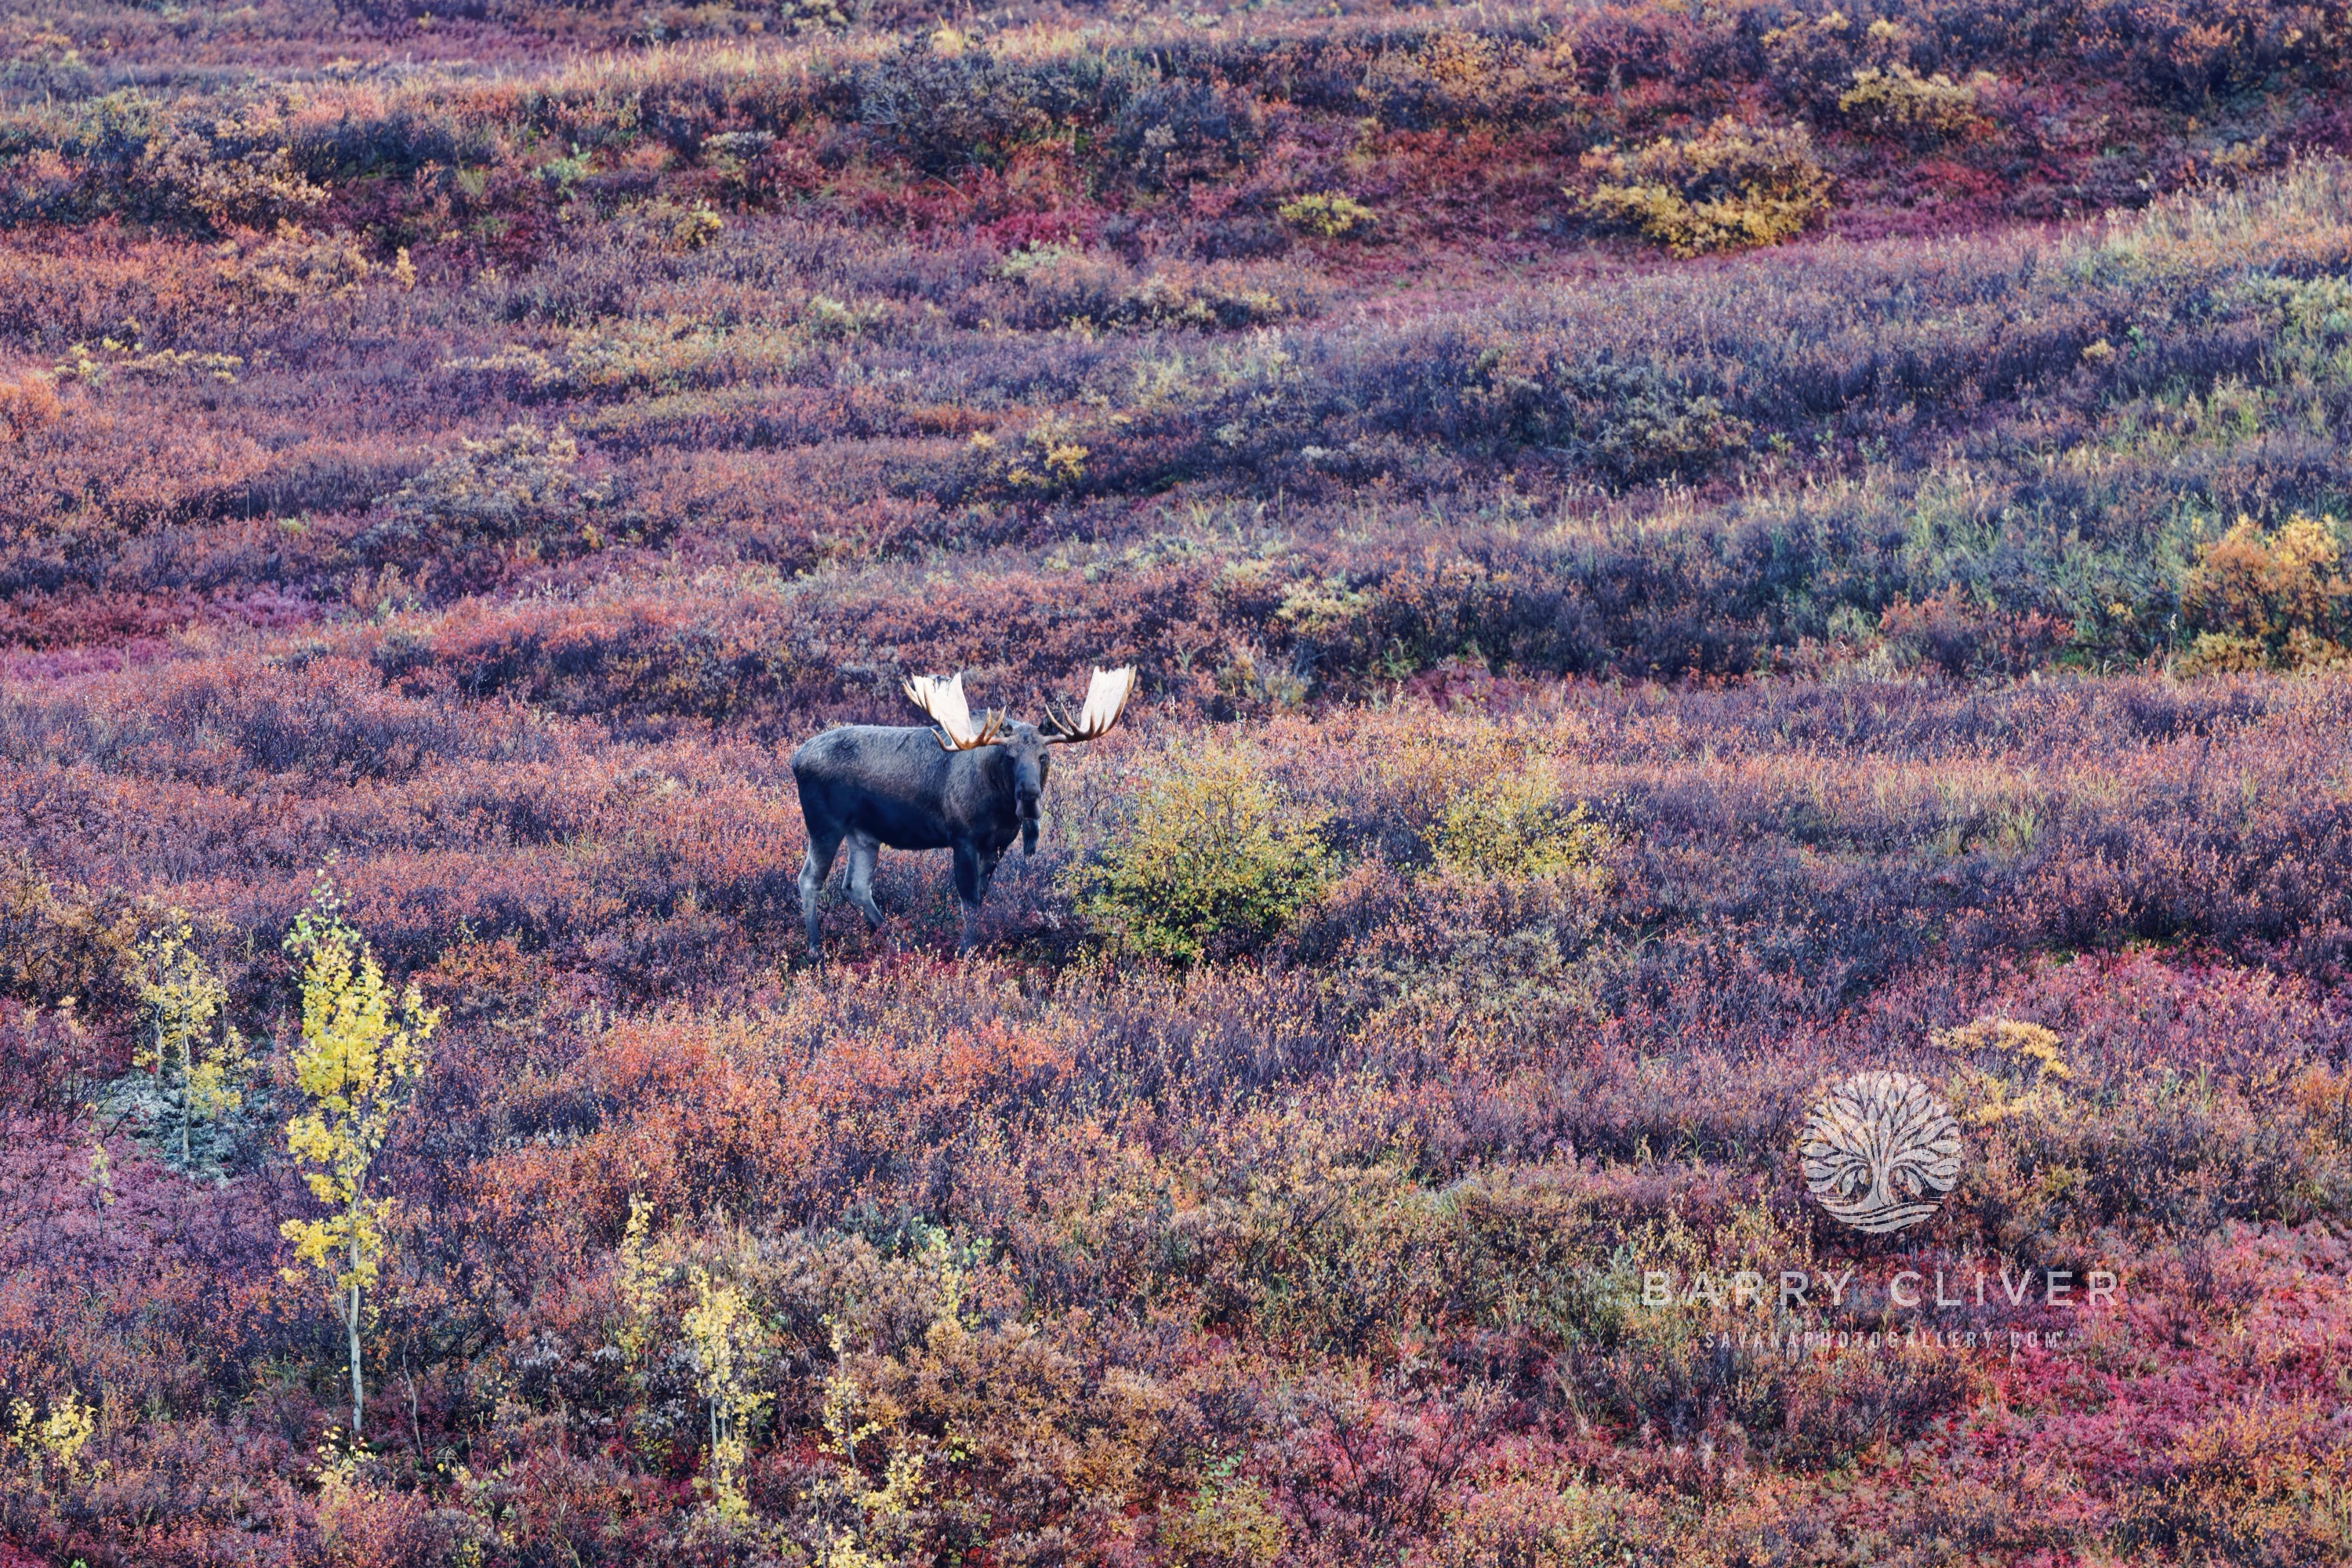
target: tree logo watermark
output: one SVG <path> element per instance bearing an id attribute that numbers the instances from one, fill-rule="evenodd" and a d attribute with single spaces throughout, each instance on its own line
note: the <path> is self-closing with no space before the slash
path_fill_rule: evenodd
<path id="1" fill-rule="evenodd" d="M 1963 1153 L 1959 1128 L 1948 1107 L 1923 1081 L 1901 1072 L 1871 1071 L 1855 1074 L 1832 1086 L 1813 1108 L 1800 1137 L 1799 1150 L 1805 1184 L 1830 1215 L 1854 1229 L 1875 1235 L 1902 1230 L 1931 1217 L 1958 1178 Z"/>

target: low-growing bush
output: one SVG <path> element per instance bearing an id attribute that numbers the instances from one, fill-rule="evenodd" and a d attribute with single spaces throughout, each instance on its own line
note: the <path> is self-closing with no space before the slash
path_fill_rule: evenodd
<path id="1" fill-rule="evenodd" d="M 999 275 L 1021 289 L 1024 323 L 1038 327 L 1082 326 L 1159 329 L 1233 330 L 1276 321 L 1287 313 L 1283 300 L 1234 268 L 1163 266 L 1142 277 L 1115 258 L 1045 247 L 1018 251 L 1000 267 Z"/>
<path id="2" fill-rule="evenodd" d="M 1982 603 L 1954 584 L 1916 604 L 1900 597 L 1881 611 L 1878 629 L 1887 656 L 1897 669 L 1928 667 L 1952 679 L 2021 676 L 2042 666 L 2070 639 L 2071 626 L 2057 617 L 2038 611 L 2005 612 Z"/>
<path id="3" fill-rule="evenodd" d="M 1839 110 L 1855 123 L 1874 132 L 1934 140 L 1966 135 L 1987 124 L 1978 107 L 1979 89 L 1991 84 L 1989 76 L 1967 82 L 1956 82 L 1940 72 L 1925 78 L 1899 61 L 1884 68 L 1865 68 L 1855 71 L 1853 85 L 1836 100 Z"/>
<path id="4" fill-rule="evenodd" d="M 1827 210 L 1830 180 L 1814 157 L 1810 135 L 1802 126 L 1757 126 L 1727 117 L 1688 140 L 1661 139 L 1629 153 L 1612 150 L 1585 154 L 1582 168 L 1598 182 L 1584 199 L 1587 210 L 1605 224 L 1638 233 L 1680 256 L 1773 244 L 1804 231 Z"/>
<path id="5" fill-rule="evenodd" d="M 1083 911 L 1114 943 L 1181 965 L 1248 950 L 1271 936 L 1316 897 L 1328 874 L 1328 858 L 1318 837 L 1325 813 L 1286 796 L 1265 773 L 1251 752 L 1229 742 L 1207 742 L 1170 757 L 1140 781 L 1127 817 L 1097 858 L 1072 872 L 1072 889 Z"/>
<path id="6" fill-rule="evenodd" d="M 552 432 L 519 422 L 486 439 L 462 438 L 457 452 L 417 475 L 384 500 L 362 542 L 380 548 L 398 542 L 430 540 L 451 551 L 464 552 L 517 542 L 563 547 L 577 543 L 594 528 L 591 519 L 614 496 L 610 482 L 581 473 L 579 446 L 560 426 Z"/>
<path id="7" fill-rule="evenodd" d="M 93 894 L 79 889 L 58 889 L 42 876 L 20 847 L 11 845 L 0 852 L 0 994 L 36 1006 L 67 1005 L 125 1037 L 131 1013 L 141 912 L 136 901 L 121 892 Z"/>
<path id="8" fill-rule="evenodd" d="M 943 174 L 982 164 L 1002 164 L 1015 148 L 1050 133 L 1065 94 L 1053 74 L 1002 58 L 986 47 L 969 44 L 951 28 L 937 35 L 908 37 L 898 50 L 866 65 L 854 79 L 855 118 L 884 148 L 905 158 L 927 174 Z"/>
<path id="9" fill-rule="evenodd" d="M 1343 237 L 1360 233 L 1373 225 L 1376 216 L 1370 208 L 1345 193 L 1327 192 L 1303 195 L 1279 205 L 1276 216 L 1296 229 L 1326 239 Z"/>
<path id="10" fill-rule="evenodd" d="M 1203 82 L 1176 81 L 1149 87 L 1128 100 L 1108 130 L 1108 142 L 1123 167 L 1149 190 L 1175 191 L 1200 181 L 1224 178 L 1252 163 L 1261 148 L 1263 129 L 1255 102 L 1246 95 Z"/>
<path id="11" fill-rule="evenodd" d="M 1622 483 L 1636 483 L 1661 479 L 1696 479 L 1749 450 L 1754 426 L 1710 395 L 1678 395 L 1669 388 L 1638 383 L 1623 388 L 1625 394 L 1600 418 L 1588 447 L 1598 468 Z"/>
<path id="12" fill-rule="evenodd" d="M 34 372 L 12 381 L 0 381 L 0 440 L 21 441 L 56 423 L 62 411 L 50 379 Z"/>
<path id="13" fill-rule="evenodd" d="M 1007 500 L 1038 500 L 1069 494 L 1084 484 L 1090 450 L 1069 422 L 1050 416 L 1015 438 L 1002 439 L 984 432 L 974 434 L 966 444 L 964 456 L 970 488 L 977 493 Z"/>
<path id="14" fill-rule="evenodd" d="M 1565 804 L 1556 783 L 1540 768 L 1529 767 L 1480 780 L 1448 802 L 1430 833 L 1431 847 L 1439 863 L 1460 870 L 1507 878 L 1573 876 L 1589 879 L 1595 878 L 1609 837 L 1584 801 Z"/>
<path id="15" fill-rule="evenodd" d="M 225 235 L 239 229 L 268 229 L 281 222 L 310 217 L 325 206 L 329 194 L 296 166 L 286 131 L 273 115 L 248 110 L 242 118 L 180 127 L 150 147 L 134 176 L 134 189 L 143 188 L 152 207 L 162 213 L 191 217 Z"/>
<path id="16" fill-rule="evenodd" d="M 1566 39 L 1537 40 L 1450 27 L 1425 35 L 1409 47 L 1383 47 L 1370 61 L 1356 91 L 1384 124 L 1412 131 L 1485 125 L 1523 125 L 1562 111 L 1580 99 L 1575 49 Z"/>
<path id="17" fill-rule="evenodd" d="M 2346 648 L 2347 617 L 2352 617 L 2352 586 L 2337 568 L 2341 550 L 2334 535 L 2334 519 L 2324 521 L 2297 513 L 2273 531 L 2266 531 L 2250 517 L 2242 516 L 2221 539 L 2205 547 L 2180 590 L 2180 611 L 2197 637 L 2179 664 L 2184 673 L 2336 667 L 2352 659 Z"/>

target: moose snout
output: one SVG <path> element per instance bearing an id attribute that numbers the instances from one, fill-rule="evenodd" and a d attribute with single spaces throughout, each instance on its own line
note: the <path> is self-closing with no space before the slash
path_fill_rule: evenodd
<path id="1" fill-rule="evenodd" d="M 1016 791 L 1015 797 L 1016 816 L 1022 820 L 1035 821 L 1040 816 L 1040 792 L 1035 790 Z"/>

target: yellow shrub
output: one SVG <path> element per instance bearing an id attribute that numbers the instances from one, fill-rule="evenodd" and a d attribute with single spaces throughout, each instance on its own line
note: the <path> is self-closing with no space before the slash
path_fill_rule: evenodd
<path id="1" fill-rule="evenodd" d="M 1864 68 L 1854 72 L 1852 86 L 1837 99 L 1840 110 L 1861 125 L 1884 133 L 1939 137 L 1965 135 L 1987 123 L 1978 109 L 1978 92 L 1994 79 L 1982 73 L 1962 84 L 1940 73 L 1923 78 L 1906 65 L 1895 62 L 1885 68 Z"/>
<path id="2" fill-rule="evenodd" d="M 273 111 L 254 106 L 236 118 L 176 132 L 151 143 L 142 162 L 145 180 L 226 234 L 240 228 L 268 229 L 282 220 L 310 216 L 325 205 L 329 193 L 296 168 L 289 145 L 271 145 L 264 139 L 285 130 Z"/>
<path id="3" fill-rule="evenodd" d="M 1228 1458 L 1207 1464 L 1202 1482 L 1188 1507 L 1171 1508 L 1160 1514 L 1155 1530 L 1169 1561 L 1181 1563 L 1232 1565 L 1235 1568 L 1261 1568 L 1281 1561 L 1287 1542 L 1286 1528 L 1263 1486 L 1253 1479 L 1236 1476 L 1237 1461 Z"/>
<path id="4" fill-rule="evenodd" d="M 180 1091 L 178 1152 L 181 1169 L 192 1169 L 194 1126 L 243 1105 L 239 1084 L 249 1066 L 239 1033 L 218 1021 L 229 996 L 226 989 L 192 944 L 193 928 L 183 912 L 174 909 L 166 926 L 141 941 L 135 983 L 142 1015 L 142 1043 L 133 1063 L 168 1082 L 176 1079 Z"/>
<path id="5" fill-rule="evenodd" d="M 739 1478 L 749 1455 L 749 1426 L 766 1410 L 773 1396 L 754 1385 L 764 1331 L 744 1292 L 732 1284 L 714 1280 L 708 1269 L 697 1264 L 689 1268 L 689 1279 L 697 1293 L 697 1303 L 683 1315 L 682 1327 L 697 1372 L 697 1385 L 709 1409 L 709 1458 L 702 1482 L 717 1512 L 739 1518 L 748 1516 L 751 1506 L 739 1487 Z"/>
<path id="6" fill-rule="evenodd" d="M 220 285 L 256 305 L 286 306 L 308 299 L 359 299 L 375 268 L 356 241 L 345 233 L 314 237 L 300 226 L 281 219 L 266 242 L 225 256 L 214 271 Z M 414 284 L 414 267 L 408 266 L 408 284 Z"/>
<path id="7" fill-rule="evenodd" d="M 1021 437 L 1018 443 L 1002 443 L 987 433 L 974 433 L 966 446 L 966 459 L 972 467 L 974 486 L 1017 497 L 1066 494 L 1078 488 L 1086 478 L 1085 463 L 1092 449 L 1076 439 L 1078 430 L 1068 421 L 1050 414 Z"/>
<path id="8" fill-rule="evenodd" d="M 1948 1096 L 1963 1119 L 1981 1126 L 2023 1115 L 2055 1118 L 2071 1109 L 2063 1087 L 2074 1075 L 2061 1055 L 2061 1037 L 2043 1026 L 1990 1016 L 1930 1037 L 1938 1047 L 1966 1059 L 1948 1083 Z"/>
<path id="9" fill-rule="evenodd" d="M 692 251 L 705 248 L 719 236 L 724 226 L 723 219 L 705 204 L 698 203 L 677 219 L 671 227 L 670 241 L 678 250 Z"/>
<path id="10" fill-rule="evenodd" d="M 1278 218 L 1292 227 L 1325 238 L 1339 238 L 1370 226 L 1376 216 L 1370 208 L 1342 193 L 1319 193 L 1301 196 L 1282 205 L 1277 210 Z"/>
<path id="11" fill-rule="evenodd" d="M 616 1342 L 634 1365 L 653 1342 L 666 1269 L 647 1255 L 646 1246 L 654 1206 L 639 1194 L 631 1193 L 630 1215 L 614 1266 L 614 1280 L 623 1310 Z"/>
<path id="12" fill-rule="evenodd" d="M 831 1474 L 819 1483 L 819 1489 L 849 1505 L 854 1523 L 847 1531 L 830 1530 L 815 1560 L 820 1568 L 881 1568 L 904 1559 L 901 1555 L 916 1510 L 925 1500 L 925 1456 L 911 1445 L 895 1411 L 883 1402 L 870 1401 L 856 1376 L 844 1366 L 825 1380 L 818 1452 L 830 1462 Z M 876 1487 L 866 1479 L 861 1450 L 877 1439 L 884 1464 L 883 1484 Z M 930 1342 L 962 1331 L 952 1318 L 933 1325 Z M 837 1366 L 846 1349 L 838 1326 L 833 1342 Z"/>
<path id="13" fill-rule="evenodd" d="M 2343 645 L 2347 598 L 2352 587 L 2336 569 L 2340 554 L 2330 520 L 2324 521 L 2298 513 L 2267 536 L 2250 517 L 2242 516 L 2221 539 L 2207 546 L 2181 588 L 2180 605 L 2184 620 L 2200 634 L 2176 667 L 2185 674 L 2272 668 L 2312 668 L 2339 666 L 2352 658 Z"/>
<path id="14" fill-rule="evenodd" d="M 1751 127 L 1727 116 L 1691 141 L 1661 140 L 1630 154 L 1608 150 L 1586 154 L 1582 166 L 1600 180 L 1585 201 L 1588 210 L 1606 224 L 1634 230 L 1680 256 L 1773 244 L 1801 232 L 1827 208 L 1829 178 L 1813 158 L 1809 134 L 1801 128 Z"/>
<path id="15" fill-rule="evenodd" d="M 71 1391 L 54 1400 L 47 1418 L 35 1422 L 31 1402 L 20 1397 L 12 1402 L 13 1431 L 0 1437 L 0 1447 L 11 1448 L 24 1455 L 37 1468 L 52 1462 L 68 1476 L 79 1474 L 80 1452 L 96 1431 L 96 1411 Z"/>

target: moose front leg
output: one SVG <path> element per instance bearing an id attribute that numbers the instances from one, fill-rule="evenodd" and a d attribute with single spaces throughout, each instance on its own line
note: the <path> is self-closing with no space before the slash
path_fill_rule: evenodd
<path id="1" fill-rule="evenodd" d="M 958 951 L 960 955 L 968 952 L 977 942 L 979 911 L 992 866 L 993 856 L 984 858 L 972 844 L 960 841 L 953 847 L 952 883 L 961 907 L 961 931 Z"/>

